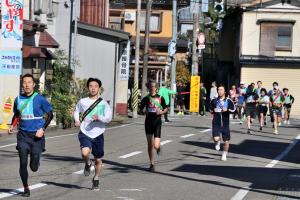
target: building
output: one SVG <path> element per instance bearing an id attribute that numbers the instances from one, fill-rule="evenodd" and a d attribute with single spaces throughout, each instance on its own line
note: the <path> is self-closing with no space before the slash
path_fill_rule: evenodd
<path id="1" fill-rule="evenodd" d="M 120 59 L 126 57 L 123 54 L 127 46 L 123 44 L 129 42 L 129 35 L 123 31 L 116 31 L 108 27 L 109 0 L 82 0 L 78 1 L 52 0 L 34 0 L 29 2 L 30 14 L 27 15 L 31 20 L 40 23 L 46 24 L 50 35 L 57 40 L 61 47 L 67 54 L 71 53 L 71 58 L 79 60 L 80 66 L 71 65 L 76 78 L 83 79 L 91 77 L 99 78 L 102 81 L 104 89 L 103 98 L 110 102 L 111 107 L 115 115 L 127 115 L 127 84 L 129 71 L 129 67 Z M 121 66 L 125 67 L 125 75 L 121 75 Z M 71 21 L 71 9 L 73 5 L 73 15 Z M 125 54 L 129 59 L 129 55 Z"/>
<path id="2" fill-rule="evenodd" d="M 154 0 L 152 4 L 152 9 L 150 23 L 150 43 L 148 67 L 148 79 L 161 80 L 165 81 L 166 80 L 170 64 L 168 58 L 168 44 L 172 38 L 172 1 L 168 0 Z M 136 35 L 136 10 L 137 6 L 135 0 L 114 0 L 110 2 L 110 9 L 109 26 L 112 28 L 130 33 L 132 50 L 130 68 L 133 76 L 133 73 L 135 58 L 134 54 Z M 140 59 L 140 75 L 142 75 L 143 61 L 144 37 L 145 27 L 146 5 L 146 1 L 142 0 L 141 23 L 141 39 L 140 46 L 141 44 Z M 181 42 L 179 47 L 177 50 L 185 53 L 187 49 L 187 40 L 186 43 Z M 178 8 L 188 5 L 188 0 L 178 0 Z M 141 88 L 141 83 L 142 77 L 140 76 L 140 80 L 139 88 Z M 185 47 L 183 51 L 181 47 Z M 178 58 L 182 58 L 182 56 L 178 56 Z"/>
<path id="3" fill-rule="evenodd" d="M 285 87 L 289 88 L 291 94 L 293 94 L 296 100 L 294 107 L 293 105 L 292 114 L 294 116 L 300 116 L 300 105 L 299 101 L 300 95 L 299 84 L 300 86 L 300 1 L 291 1 L 291 3 L 283 3 L 279 0 L 266 0 L 261 2 L 255 1 L 251 4 L 244 4 L 244 10 L 241 15 L 240 32 L 239 58 L 240 70 L 240 81 L 248 84 L 261 80 L 267 89 L 271 89 L 274 81 L 278 82 L 281 89 Z"/>

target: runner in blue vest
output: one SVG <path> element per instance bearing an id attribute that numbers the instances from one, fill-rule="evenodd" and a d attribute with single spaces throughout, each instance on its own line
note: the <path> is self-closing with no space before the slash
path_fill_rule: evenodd
<path id="1" fill-rule="evenodd" d="M 223 143 L 224 141 L 223 151 L 221 159 L 222 161 L 226 161 L 227 159 L 227 154 L 229 150 L 229 142 L 231 138 L 230 131 L 230 113 L 234 113 L 236 110 L 236 108 L 232 100 L 228 98 L 226 98 L 225 93 L 225 88 L 223 85 L 219 85 L 217 90 L 218 94 L 218 98 L 213 99 L 211 102 L 211 108 L 213 116 L 212 125 L 212 133 L 213 139 L 215 143 L 215 148 L 218 152 L 220 150 L 221 136 L 222 134 Z"/>
<path id="2" fill-rule="evenodd" d="M 45 147 L 45 131 L 48 126 L 53 118 L 52 107 L 45 97 L 35 92 L 34 91 L 35 85 L 33 75 L 27 74 L 22 77 L 22 86 L 24 93 L 16 98 L 14 104 L 14 115 L 12 121 L 12 125 L 8 132 L 10 134 L 12 134 L 15 128 L 19 123 L 19 130 L 17 134 L 17 148 L 19 155 L 20 163 L 20 167 L 19 171 L 21 179 L 23 184 L 24 190 L 22 196 L 29 197 L 30 195 L 30 191 L 28 181 L 28 172 L 27 168 L 28 162 L 28 155 L 30 155 L 30 168 L 33 172 L 37 172 L 40 165 L 40 158 L 41 154 Z M 46 118 L 43 117 L 46 113 Z"/>
<path id="3" fill-rule="evenodd" d="M 161 128 L 162 124 L 161 115 L 167 114 L 168 110 L 167 106 L 163 97 L 157 94 L 157 86 L 156 82 L 152 81 L 149 81 L 147 85 L 147 86 L 149 90 L 149 94 L 142 99 L 141 105 L 141 109 L 145 114 L 146 112 L 145 125 L 145 130 L 147 139 L 148 147 L 148 152 L 150 163 L 149 171 L 155 171 L 153 150 L 155 149 L 157 152 L 157 154 L 159 154 L 161 149 L 160 145 L 161 135 Z"/>
<path id="4" fill-rule="evenodd" d="M 92 190 L 99 190 L 99 178 L 102 167 L 102 161 L 101 159 L 104 155 L 104 139 L 105 125 L 111 121 L 112 117 L 112 113 L 109 104 L 104 100 L 100 96 L 100 92 L 102 85 L 101 81 L 96 78 L 89 78 L 87 82 L 87 86 L 89 91 L 89 96 L 80 100 L 76 105 L 76 109 L 74 113 L 75 125 L 76 127 L 80 127 L 80 131 L 78 137 L 80 144 L 82 157 L 85 162 L 84 173 L 85 177 L 90 175 L 91 167 L 93 163 L 90 158 L 90 154 L 93 154 L 95 162 L 95 174 L 92 181 Z M 80 119 L 80 113 L 83 113 L 81 120 Z"/>

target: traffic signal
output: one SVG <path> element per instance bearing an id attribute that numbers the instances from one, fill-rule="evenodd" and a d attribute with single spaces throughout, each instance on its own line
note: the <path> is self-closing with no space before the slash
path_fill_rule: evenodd
<path id="1" fill-rule="evenodd" d="M 214 4 L 214 8 L 216 12 L 221 13 L 225 12 L 224 11 L 224 0 L 215 0 Z"/>

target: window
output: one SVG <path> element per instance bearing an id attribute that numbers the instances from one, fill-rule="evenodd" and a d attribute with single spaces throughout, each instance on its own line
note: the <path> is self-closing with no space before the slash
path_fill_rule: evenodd
<path id="1" fill-rule="evenodd" d="M 292 51 L 292 33 L 293 25 L 292 23 L 278 22 L 263 22 L 265 23 L 261 23 L 260 34 L 260 55 L 272 57 L 274 56 L 275 51 Z"/>
<path id="2" fill-rule="evenodd" d="M 291 51 L 292 49 L 292 27 L 278 27 L 277 32 L 277 39 L 276 50 L 281 51 Z"/>
<path id="3" fill-rule="evenodd" d="M 161 32 L 162 26 L 161 28 L 162 24 L 162 13 L 153 13 L 151 14 L 150 23 L 150 32 L 154 33 L 158 33 Z M 141 32 L 145 32 L 145 24 L 146 16 L 146 12 L 142 12 L 141 15 L 141 20 L 140 24 Z"/>

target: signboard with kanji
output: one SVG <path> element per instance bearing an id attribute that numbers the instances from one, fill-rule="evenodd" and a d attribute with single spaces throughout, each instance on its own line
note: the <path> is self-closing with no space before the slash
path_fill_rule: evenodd
<path id="1" fill-rule="evenodd" d="M 22 48 L 23 38 L 23 0 L 1 0 L 1 10 L 2 20 L 1 41 L 1 47 L 2 49 L 9 48 L 16 49 L 20 49 Z"/>
<path id="2" fill-rule="evenodd" d="M 120 65 L 119 72 L 119 80 L 127 80 L 129 79 L 129 75 L 130 55 L 130 43 L 131 42 L 127 41 L 120 44 L 120 46 L 121 54 L 119 62 L 119 67 Z"/>
<path id="3" fill-rule="evenodd" d="M 192 76 L 191 78 L 190 95 L 190 112 L 199 112 L 199 106 L 200 100 L 199 102 L 200 94 L 200 76 Z"/>
<path id="4" fill-rule="evenodd" d="M 4 51 L 0 51 L 0 74 L 8 74 L 21 75 L 22 63 L 22 52 L 20 51 L 6 51 L 2 50 Z"/>

